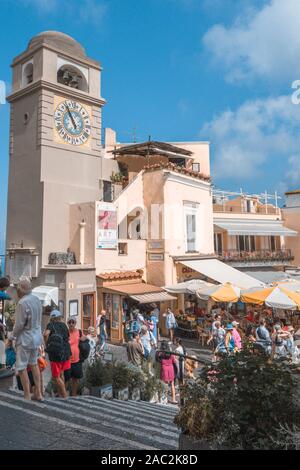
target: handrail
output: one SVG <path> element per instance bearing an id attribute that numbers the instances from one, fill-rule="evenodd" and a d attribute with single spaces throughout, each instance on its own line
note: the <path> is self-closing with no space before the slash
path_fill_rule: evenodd
<path id="1" fill-rule="evenodd" d="M 169 351 L 159 350 L 157 348 L 156 352 L 160 352 L 166 354 L 174 355 L 180 357 L 178 358 L 182 358 L 182 360 L 186 359 L 190 359 L 199 363 L 204 363 L 204 361 L 194 357 L 178 353 L 171 351 Z"/>

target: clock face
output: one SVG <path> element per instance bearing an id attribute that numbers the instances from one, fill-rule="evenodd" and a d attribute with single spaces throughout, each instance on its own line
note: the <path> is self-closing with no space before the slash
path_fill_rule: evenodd
<path id="1" fill-rule="evenodd" d="M 65 100 L 59 104 L 55 110 L 54 115 L 55 126 L 59 135 L 66 143 L 74 145 L 81 145 L 87 142 L 91 134 L 91 124 L 89 114 L 81 104 L 72 100 Z"/>

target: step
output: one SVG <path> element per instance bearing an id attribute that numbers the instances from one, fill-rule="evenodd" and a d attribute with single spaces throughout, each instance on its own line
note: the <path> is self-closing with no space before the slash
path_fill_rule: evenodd
<path id="1" fill-rule="evenodd" d="M 121 402 L 123 410 L 131 410 L 141 414 L 147 413 L 150 417 L 151 416 L 159 418 L 163 417 L 167 419 L 171 419 L 178 414 L 178 408 L 170 410 L 166 409 L 160 407 L 160 405 L 149 406 L 147 402 L 137 401 L 139 402 L 127 400 L 129 401 L 110 400 L 102 399 L 97 397 L 85 396 L 74 398 L 70 397 L 71 400 L 81 400 L 88 403 L 88 402 L 107 406 L 112 408 L 119 407 Z"/>
<path id="2" fill-rule="evenodd" d="M 108 400 L 103 404 L 87 402 L 80 399 L 76 400 L 61 400 L 56 400 L 54 404 L 70 407 L 74 409 L 79 409 L 90 410 L 103 417 L 103 418 L 114 419 L 121 423 L 128 424 L 128 422 L 133 422 L 142 425 L 145 430 L 156 432 L 157 428 L 151 425 L 154 423 L 159 424 L 160 428 L 167 430 L 177 429 L 173 422 L 173 418 L 170 419 L 158 418 L 156 420 L 151 417 L 151 421 L 149 421 L 149 415 L 129 410 L 128 411 L 123 409 L 122 404 L 117 408 L 111 407 Z M 54 403 L 54 401 L 50 401 L 50 405 Z M 147 419 L 145 423 L 145 415 Z"/>
<path id="3" fill-rule="evenodd" d="M 128 420 L 120 419 L 116 416 L 109 416 L 109 411 L 105 414 L 98 410 L 84 408 L 87 406 L 85 402 L 81 403 L 79 399 L 73 399 L 64 401 L 50 398 L 41 403 L 24 400 L 22 395 L 14 392 L 5 393 L 0 391 L 0 400 L 4 400 L 11 405 L 16 405 L 28 413 L 36 410 L 46 418 L 57 419 L 76 426 L 87 428 L 104 437 L 110 436 L 115 441 L 126 442 L 131 449 L 134 442 L 134 448 L 177 449 L 179 432 L 171 421 L 169 428 L 161 427 L 161 422 L 157 420 L 157 429 L 155 426 L 155 420 L 151 416 L 150 421 L 145 413 L 145 423 L 138 422 L 134 420 L 134 416 L 128 416 Z M 125 403 L 118 400 L 120 413 L 122 412 L 122 405 Z M 103 400 L 106 404 L 109 400 Z M 149 429 L 145 429 L 147 425 Z"/>

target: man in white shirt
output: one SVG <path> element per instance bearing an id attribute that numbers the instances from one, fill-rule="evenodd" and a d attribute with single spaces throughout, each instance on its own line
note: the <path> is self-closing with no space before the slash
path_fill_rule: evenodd
<path id="1" fill-rule="evenodd" d="M 31 401 L 30 386 L 27 370 L 27 367 L 30 366 L 35 384 L 35 400 L 42 401 L 40 382 L 40 373 L 37 361 L 39 353 L 39 348 L 42 344 L 42 334 L 41 330 L 42 312 L 41 302 L 36 296 L 32 294 L 31 283 L 26 280 L 22 280 L 18 285 L 17 290 L 19 301 L 16 308 L 15 317 L 15 325 L 11 336 L 16 340 L 16 370 L 18 371 L 24 391 L 24 398 Z"/>

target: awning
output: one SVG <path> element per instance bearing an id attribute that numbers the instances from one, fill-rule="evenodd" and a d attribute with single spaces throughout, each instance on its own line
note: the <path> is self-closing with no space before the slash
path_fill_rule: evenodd
<path id="1" fill-rule="evenodd" d="M 103 289 L 110 292 L 114 293 L 123 294 L 127 296 L 138 295 L 142 294 L 159 293 L 164 293 L 163 289 L 157 286 L 154 286 L 146 283 L 140 282 L 135 282 L 137 283 L 119 284 L 113 284 L 109 286 L 104 286 Z"/>
<path id="2" fill-rule="evenodd" d="M 58 287 L 46 286 L 38 286 L 40 287 L 36 287 L 32 290 L 32 294 L 38 297 L 41 302 L 42 302 L 43 306 L 50 306 L 52 302 L 57 306 L 58 306 Z"/>
<path id="3" fill-rule="evenodd" d="M 283 222 L 274 220 L 267 221 L 265 220 L 261 221 L 257 219 L 220 219 L 214 219 L 214 228 L 221 229 L 227 231 L 228 235 L 241 235 L 274 236 L 297 236 L 298 232 L 283 226 Z"/>
<path id="4" fill-rule="evenodd" d="M 276 283 L 277 282 L 289 280 L 293 280 L 291 276 L 285 272 L 279 271 L 245 271 L 245 275 L 246 274 L 266 284 Z"/>
<path id="5" fill-rule="evenodd" d="M 186 266 L 222 284 L 229 282 L 232 284 L 241 288 L 247 289 L 252 287 L 263 286 L 264 284 L 253 277 L 249 276 L 242 272 L 216 259 L 203 259 L 199 260 L 185 260 L 180 262 Z"/>
<path id="6" fill-rule="evenodd" d="M 167 301 L 176 300 L 176 297 L 172 296 L 166 292 L 162 292 L 158 293 L 154 293 L 139 295 L 130 295 L 131 298 L 139 302 L 140 303 L 150 303 L 163 302 Z"/>
<path id="7" fill-rule="evenodd" d="M 192 294 L 196 293 L 197 290 L 201 288 L 210 286 L 213 285 L 200 279 L 192 279 L 194 280 L 190 280 L 172 285 L 166 286 L 164 288 L 167 292 L 172 293 L 188 294 Z"/>

